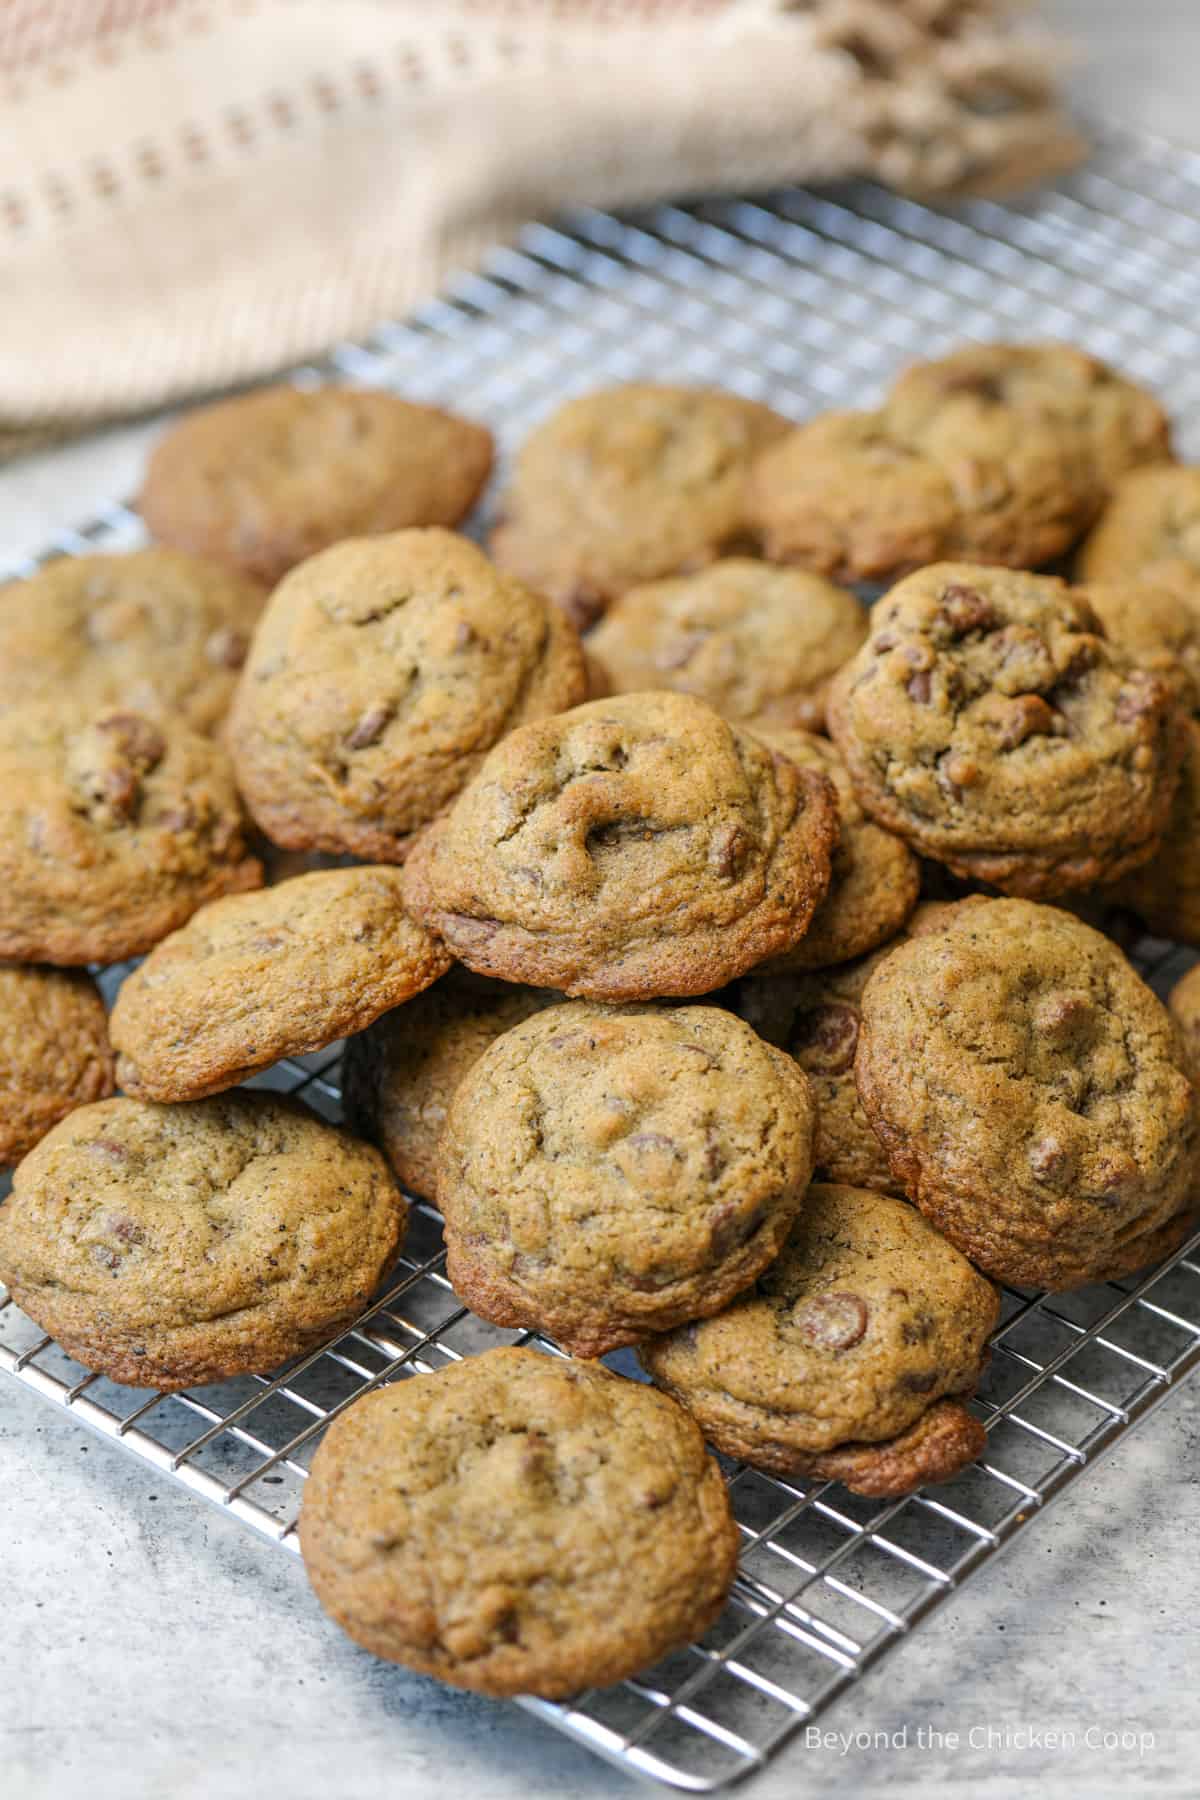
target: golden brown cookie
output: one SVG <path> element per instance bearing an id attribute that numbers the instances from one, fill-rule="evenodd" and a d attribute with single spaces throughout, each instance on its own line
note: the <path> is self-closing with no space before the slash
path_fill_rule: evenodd
<path id="1" fill-rule="evenodd" d="M 403 861 L 415 834 L 450 803 L 500 737 L 517 726 L 577 704 L 587 692 L 581 649 L 572 628 L 551 604 L 498 572 L 471 542 L 447 531 L 431 528 L 342 543 L 294 570 L 274 592 L 254 642 L 232 709 L 229 735 L 240 785 L 257 823 L 271 840 L 287 848 L 345 852 L 380 862 Z"/>
<path id="2" fill-rule="evenodd" d="M 429 1374 L 394 1382 L 357 1401 L 334 1422 L 317 1451 L 304 1493 L 299 1531 L 306 1569 L 321 1605 L 348 1634 L 376 1655 L 488 1695 L 534 1694 L 554 1699 L 623 1679 L 706 1632 L 721 1610 L 736 1567 L 739 1541 L 721 1476 L 691 1419 L 663 1395 L 594 1364 L 564 1361 L 519 1348 L 497 1348 Z"/>
<path id="3" fill-rule="evenodd" d="M 47 565 L 34 577 L 0 592 L 0 705 L 5 709 L 31 702 L 76 702 L 88 708 L 178 719 L 200 733 L 211 733 L 223 720 L 265 596 L 261 586 L 215 562 L 161 547 L 120 554 L 63 557 Z"/>
<path id="4" fill-rule="evenodd" d="M 788 421 L 764 406 L 723 390 L 634 383 L 595 391 L 566 403 L 535 431 L 522 448 L 489 543 L 496 562 L 560 604 L 582 629 L 594 621 L 617 595 L 636 585 L 705 564 L 737 548 L 747 534 L 743 482 L 754 455 L 789 429 Z"/>
<path id="5" fill-rule="evenodd" d="M 1080 551 L 1078 566 L 1080 578 L 1090 583 L 1135 581 L 1171 588 L 1200 606 L 1200 468 L 1167 464 L 1133 471 L 1117 485 L 1109 503 Z"/>
<path id="6" fill-rule="evenodd" d="M 934 930 L 955 913 L 953 905 L 944 902 L 922 901 L 908 917 L 898 935 L 867 956 L 826 968 L 785 972 L 754 971 L 731 990 L 730 1004 L 763 1039 L 787 1051 L 804 1071 L 818 1105 L 813 1174 L 817 1180 L 887 1192 L 903 1191 L 863 1110 L 854 1077 L 862 992 L 875 969 L 902 938 Z"/>
<path id="7" fill-rule="evenodd" d="M 347 1042 L 342 1067 L 342 1093 L 348 1122 L 359 1134 L 380 1145 L 403 1186 L 424 1199 L 437 1198 L 437 1148 L 452 1096 L 466 1073 L 493 1041 L 534 1013 L 562 998 L 553 990 L 522 987 L 477 976 L 457 965 L 447 975 L 404 1007 L 388 1012 Z"/>
<path id="8" fill-rule="evenodd" d="M 1164 462 L 1170 455 L 1170 424 L 1159 399 L 1087 352 L 1062 342 L 1052 341 L 1025 345 L 1000 343 L 969 344 L 942 358 L 913 364 L 902 373 L 889 394 L 889 410 L 901 429 L 917 433 L 924 428 L 951 438 L 958 404 L 964 402 L 964 417 L 977 406 L 984 415 L 1009 408 L 1028 424 L 1047 423 L 1072 432 L 1085 447 L 1096 505 L 1131 468 Z"/>
<path id="9" fill-rule="evenodd" d="M 1114 879 L 1149 858 L 1167 823 L 1184 745 L 1181 719 L 1168 684 L 1129 663 L 1108 640 L 1085 595 L 1055 579 L 967 564 L 937 564 L 896 585 L 871 611 L 871 637 L 831 685 L 829 725 L 863 806 L 881 823 L 964 878 L 989 882 L 1007 893 L 1044 898 Z"/>
<path id="10" fill-rule="evenodd" d="M 303 875 L 257 892 L 227 897 L 200 910 L 185 926 L 162 942 L 124 982 L 113 1009 L 111 1031 L 121 1089 L 140 1098 L 168 1102 L 196 1099 L 233 1086 L 284 1057 L 311 1053 L 364 1026 L 428 986 L 449 968 L 451 958 L 440 942 L 405 913 L 396 869 L 360 866 Z"/>
<path id="11" fill-rule="evenodd" d="M 859 1030 L 861 994 L 874 968 L 894 947 L 889 943 L 870 955 L 826 969 L 791 974 L 751 975 L 736 986 L 735 1008 L 762 1038 L 789 1052 L 807 1077 L 818 1109 L 814 1151 L 814 1179 L 885 1192 L 902 1192 L 859 1100 L 853 1070 Z"/>
<path id="12" fill-rule="evenodd" d="M 1168 997 L 1168 1008 L 1181 1034 L 1185 1064 L 1194 1082 L 1200 1081 L 1200 963 L 1190 969 L 1172 988 Z"/>
<path id="13" fill-rule="evenodd" d="M 1165 833 L 1153 857 L 1116 884 L 1089 898 L 1096 908 L 1128 909 L 1156 935 L 1200 947 L 1200 724 L 1190 719 L 1187 725 L 1187 747 L 1180 780 Z"/>
<path id="14" fill-rule="evenodd" d="M 836 791 L 840 833 L 833 853 L 831 883 L 804 936 L 791 950 L 766 962 L 763 973 L 824 968 L 860 956 L 895 935 L 917 903 L 920 886 L 919 862 L 903 840 L 874 822 L 860 806 L 847 770 L 837 750 L 824 739 L 804 732 L 761 727 L 753 720 L 750 727 L 768 744 L 801 767 L 815 770 L 828 778 Z"/>
<path id="15" fill-rule="evenodd" d="M 161 542 L 211 557 L 271 585 L 296 564 L 342 539 L 425 525 L 455 526 L 469 511 L 491 471 L 492 439 L 486 428 L 437 409 L 412 404 L 388 392 L 332 385 L 309 391 L 279 385 L 225 400 L 188 414 L 160 439 L 150 456 L 138 507 L 152 535 Z"/>
<path id="16" fill-rule="evenodd" d="M 1167 682 L 1181 707 L 1193 716 L 1200 715 L 1200 576 L 1192 593 L 1134 580 L 1088 583 L 1081 591 L 1098 616 L 1110 641 L 1132 662 Z"/>
<path id="17" fill-rule="evenodd" d="M 817 731 L 824 727 L 825 693 L 830 678 L 857 649 L 868 631 L 866 612 L 856 597 L 805 571 L 779 568 L 746 558 L 729 558 L 693 574 L 629 589 L 610 609 L 588 641 L 588 653 L 609 677 L 609 691 L 622 692 L 665 688 L 695 694 L 731 720 Z"/>
<path id="18" fill-rule="evenodd" d="M 748 1293 L 719 1315 L 647 1342 L 639 1354 L 650 1376 L 691 1411 L 709 1441 L 728 1454 L 779 1475 L 841 1480 L 854 1491 L 876 1497 L 898 1497 L 927 1482 L 945 1481 L 983 1452 L 984 1429 L 962 1403 L 976 1388 L 999 1307 L 995 1289 L 913 1209 L 896 1198 L 848 1186 L 814 1184 L 780 1256 Z"/>
<path id="19" fill-rule="evenodd" d="M 224 751 L 178 723 L 125 713 L 91 714 L 71 708 L 25 706 L 0 715 L 0 958 L 66 964 L 118 961 L 144 953 L 211 898 L 260 885 L 262 867 L 246 848 L 246 821 Z"/>
<path id="20" fill-rule="evenodd" d="M 445 1220 L 448 1274 L 455 1290 L 477 1314 L 495 1323 L 546 1331 L 575 1356 L 596 1356 L 721 1309 L 774 1259 L 796 1215 L 812 1172 L 814 1110 L 806 1079 L 787 1056 L 761 1041 L 743 1021 L 714 1007 L 642 1007 L 614 1009 L 577 1002 L 545 1009 L 503 1034 L 478 1058 L 454 1092 L 439 1149 L 437 1195 Z"/>
<path id="21" fill-rule="evenodd" d="M 873 972 L 862 995 L 855 1072 L 862 1104 L 905 1191 L 955 1245 L 998 1280 L 1058 1290 L 1128 1273 L 1160 1257 L 1184 1235 L 1196 1204 L 1197 1144 L 1196 1103 L 1171 1018 L 1114 944 L 1066 912 L 1021 901 L 975 899 L 961 902 L 936 930 L 897 946 Z"/>
<path id="22" fill-rule="evenodd" d="M 877 412 L 830 412 L 806 423 L 758 457 L 748 483 L 748 511 L 771 560 L 799 564 L 842 580 L 893 579 L 922 564 L 952 558 L 1031 569 L 1067 550 L 1092 521 L 1116 477 L 1137 464 L 1162 460 L 1169 453 L 1167 424 L 1156 401 L 1088 355 L 1064 345 L 971 345 L 943 359 L 916 365 L 903 374 Z"/>
<path id="23" fill-rule="evenodd" d="M 79 1108 L 55 1127 L 15 1170 L 11 1197 L 0 1207 L 0 1276 L 21 1308 L 82 1365 L 121 1383 L 167 1391 L 270 1369 L 346 1326 L 366 1304 L 403 1239 L 407 1210 L 381 1155 L 287 1099 L 248 1091 L 166 1108 L 122 1097 Z"/>
<path id="24" fill-rule="evenodd" d="M 823 777 L 798 768 L 688 695 L 655 693 L 612 697 L 515 731 L 496 747 L 453 808 L 419 843 L 405 870 L 409 909 L 445 939 L 453 954 L 478 972 L 602 1000 L 635 1000 L 710 992 L 769 955 L 788 949 L 802 936 L 827 888 L 837 826 L 833 790 Z"/>
<path id="25" fill-rule="evenodd" d="M 0 966 L 0 1164 L 12 1164 L 26 1154 L 50 1128 L 74 1108 L 112 1095 L 115 1084 L 104 1003 L 91 977 L 81 972 L 34 966 Z"/>

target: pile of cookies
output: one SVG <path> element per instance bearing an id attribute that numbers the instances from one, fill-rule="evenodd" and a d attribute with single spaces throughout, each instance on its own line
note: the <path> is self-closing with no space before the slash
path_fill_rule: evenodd
<path id="1" fill-rule="evenodd" d="M 732 1583 L 739 1540 L 712 1447 L 791 1480 L 839 1479 L 864 1496 L 898 1496 L 957 1473 L 985 1443 L 970 1407 L 1005 1283 L 1060 1289 L 1128 1274 L 1177 1247 L 1197 1224 L 1200 975 L 1161 1006 L 1124 953 L 1138 927 L 1200 945 L 1200 471 L 1177 466 L 1156 400 L 1092 358 L 1063 346 L 982 345 L 907 371 L 877 411 L 825 415 L 800 426 L 731 393 L 636 384 L 571 401 L 521 451 L 486 553 L 456 531 L 489 477 L 491 437 L 470 421 L 359 389 L 267 390 L 206 409 L 169 431 L 151 457 L 140 502 L 151 549 L 51 563 L 0 606 L 0 1154 L 17 1165 L 0 1218 L 0 1280 L 74 1358 L 114 1380 L 163 1391 L 270 1369 L 337 1334 L 368 1305 L 405 1238 L 407 1189 L 441 1208 L 451 1284 L 482 1320 L 554 1339 L 565 1357 L 506 1347 L 370 1392 L 339 1415 L 316 1453 L 299 1527 L 308 1574 L 329 1613 L 376 1653 L 484 1692 L 563 1695 L 631 1673 L 708 1628 Z M 345 1131 L 254 1082 L 276 1063 L 344 1040 Z M 88 966 L 136 959 L 107 1018 Z M 632 1383 L 593 1359 L 632 1345 L 649 1380 Z M 843 582 L 886 584 L 870 612 Z"/>

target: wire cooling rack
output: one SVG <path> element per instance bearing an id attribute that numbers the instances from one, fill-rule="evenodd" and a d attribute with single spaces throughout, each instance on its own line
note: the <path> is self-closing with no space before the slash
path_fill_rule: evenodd
<path id="1" fill-rule="evenodd" d="M 295 374 L 302 383 L 334 376 L 396 387 L 411 398 L 450 403 L 493 424 L 505 451 L 562 398 L 593 386 L 636 376 L 725 384 L 799 416 L 828 405 L 873 403 L 898 365 L 971 338 L 1064 336 L 1106 357 L 1168 398 L 1183 453 L 1200 458 L 1200 161 L 1141 139 L 1106 140 L 1088 168 L 1019 207 L 982 201 L 940 212 L 866 185 L 650 209 L 620 217 L 584 211 L 553 227 L 539 225 L 418 314 Z M 726 1466 L 744 1549 L 726 1613 L 707 1637 L 634 1680 L 560 1706 L 529 1699 L 520 1704 L 630 1771 L 703 1793 L 752 1772 L 908 1632 L 1200 1364 L 1200 1233 L 1171 1262 L 1143 1277 L 1052 1298 L 1008 1290 L 977 1407 L 989 1430 L 986 1457 L 945 1486 L 882 1506 L 830 1485 L 788 1483 L 733 1464 Z M 75 1365 L 0 1292 L 0 1369 L 293 1553 L 296 1508 L 311 1455 L 328 1421 L 370 1386 L 435 1369 L 496 1342 L 549 1342 L 485 1325 L 459 1305 L 444 1275 L 438 1214 L 420 1204 L 389 1290 L 341 1337 L 272 1378 L 248 1378 L 169 1397 L 117 1387 Z M 249 1084 L 300 1094 L 325 1117 L 340 1116 L 337 1047 L 279 1066 Z M 141 527 L 129 508 L 117 504 L 0 576 L 22 575 L 50 557 L 136 545 Z M 1144 941 L 1134 958 L 1161 993 L 1193 959 L 1190 953 Z M 125 969 L 104 973 L 110 998 Z"/>

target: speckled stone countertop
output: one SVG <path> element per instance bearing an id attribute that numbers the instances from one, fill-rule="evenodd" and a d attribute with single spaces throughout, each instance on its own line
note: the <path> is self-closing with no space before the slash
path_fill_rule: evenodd
<path id="1" fill-rule="evenodd" d="M 237 1800 L 266 1791 L 294 1800 L 385 1794 L 392 1800 L 426 1800 L 430 1792 L 489 1800 L 599 1800 L 639 1791 L 626 1777 L 513 1707 L 461 1694 L 371 1659 L 325 1621 L 308 1592 L 300 1564 L 60 1415 L 36 1396 L 5 1382 L 0 1396 L 0 1790 L 10 1800 Z M 746 1790 L 760 1800 L 798 1796 L 939 1795 L 965 1800 L 1125 1796 L 1132 1792 L 1192 1800 L 1200 1761 L 1195 1540 L 1200 1507 L 1200 1421 L 1186 1389 L 1072 1489 L 1066 1498 L 821 1719 L 819 1748 L 798 1739 Z"/>

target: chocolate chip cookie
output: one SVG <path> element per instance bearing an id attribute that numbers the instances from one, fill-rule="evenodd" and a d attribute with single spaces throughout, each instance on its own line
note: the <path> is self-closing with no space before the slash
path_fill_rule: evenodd
<path id="1" fill-rule="evenodd" d="M 1061 341 L 1027 345 L 994 343 L 967 345 L 941 359 L 915 363 L 903 372 L 889 393 L 889 411 L 901 429 L 917 434 L 924 430 L 950 438 L 960 402 L 965 402 L 964 415 L 976 406 L 984 416 L 1007 408 L 1029 424 L 1044 422 L 1070 432 L 1084 446 L 1092 484 L 1093 510 L 1131 468 L 1164 462 L 1171 454 L 1169 421 L 1157 398 L 1089 353 Z"/>
<path id="2" fill-rule="evenodd" d="M 364 1307 L 403 1239 L 407 1210 L 380 1153 L 321 1121 L 297 1103 L 273 1095 L 239 1093 L 167 1108 L 119 1097 L 80 1108 L 58 1124 L 18 1166 L 10 1198 L 0 1208 L 0 1276 L 21 1308 L 81 1364 L 118 1382 L 169 1391 L 245 1373 L 261 1373 L 333 1335 Z"/>
<path id="3" fill-rule="evenodd" d="M 1140 581 L 1095 582 L 1080 590 L 1099 618 L 1111 643 L 1131 662 L 1159 677 L 1169 685 L 1181 708 L 1193 716 L 1200 715 L 1200 577 L 1192 596 L 1166 586 L 1153 586 Z"/>
<path id="4" fill-rule="evenodd" d="M 889 943 L 872 954 L 830 968 L 802 973 L 750 976 L 736 986 L 736 1011 L 767 1041 L 787 1051 L 807 1076 L 817 1109 L 814 1162 L 814 1179 L 887 1192 L 902 1192 L 858 1098 L 853 1070 L 859 1030 L 861 994 L 872 971 L 893 947 Z"/>
<path id="5" fill-rule="evenodd" d="M 801 1204 L 810 1177 L 815 1112 L 805 1077 L 786 1055 L 759 1040 L 743 1021 L 713 1007 L 630 1007 L 614 1010 L 578 1002 L 545 1009 L 510 1030 L 483 1052 L 455 1090 L 440 1144 L 437 1195 L 445 1219 L 448 1277 L 475 1313 L 497 1324 L 544 1330 L 575 1355 L 593 1357 L 722 1308 L 774 1259 Z"/>
<path id="6" fill-rule="evenodd" d="M 827 777 L 836 791 L 840 831 L 833 855 L 830 887 L 799 944 L 764 964 L 764 972 L 822 968 L 860 956 L 896 934 L 916 904 L 920 886 L 919 862 L 902 839 L 871 820 L 858 802 L 848 772 L 838 752 L 824 739 L 804 732 L 756 728 L 757 736 L 801 767 L 813 769 Z"/>
<path id="7" fill-rule="evenodd" d="M 331 1427 L 317 1451 L 304 1493 L 299 1530 L 305 1566 L 320 1604 L 351 1637 L 377 1655 L 484 1694 L 559 1697 L 620 1681 L 704 1633 L 722 1609 L 735 1569 L 739 1542 L 723 1482 L 691 1419 L 665 1396 L 596 1365 L 561 1361 L 519 1348 L 497 1348 L 429 1374 L 395 1382 L 356 1401 Z"/>
<path id="8" fill-rule="evenodd" d="M 983 1270 L 1007 1282 L 1058 1290 L 1131 1272 L 1168 1252 L 1187 1231 L 1198 1167 L 1196 1104 L 1171 1018 L 1114 944 L 1068 913 L 1024 901 L 975 899 L 958 904 L 935 931 L 897 946 L 873 972 L 863 991 L 855 1070 L 861 1100 L 899 1182 L 924 1213 Z"/>
<path id="9" fill-rule="evenodd" d="M 1131 580 L 1174 589 L 1200 607 L 1200 467 L 1165 465 L 1135 470 L 1118 484 L 1108 505 L 1079 553 L 1079 575 L 1087 582 L 1122 582 Z"/>
<path id="10" fill-rule="evenodd" d="M 246 822 L 227 759 L 217 745 L 173 721 L 126 713 L 90 713 L 73 707 L 25 706 L 0 715 L 0 958 L 67 964 L 119 961 L 145 952 L 211 898 L 260 885 L 262 868 L 246 847 Z"/>
<path id="11" fill-rule="evenodd" d="M 403 860 L 417 832 L 448 805 L 498 739 L 516 726 L 575 705 L 586 694 L 586 675 L 577 635 L 555 607 L 497 571 L 473 544 L 450 532 L 430 528 L 341 543 L 293 571 L 274 592 L 255 639 L 231 712 L 230 737 L 240 785 L 257 823 L 271 840 L 286 848 L 344 852 L 383 863 Z"/>
<path id="12" fill-rule="evenodd" d="M 16 965 L 0 967 L 0 1164 L 14 1164 L 72 1109 L 112 1094 L 115 1085 L 104 1003 L 92 979 L 82 972 Z"/>
<path id="13" fill-rule="evenodd" d="M 830 678 L 862 643 L 867 631 L 866 611 L 855 597 L 807 571 L 782 569 L 745 558 L 728 558 L 697 573 L 630 589 L 615 602 L 588 641 L 588 653 L 607 675 L 609 692 L 668 688 L 697 695 L 730 719 L 770 726 L 823 730 L 826 689 Z"/>
<path id="14" fill-rule="evenodd" d="M 1100 902 L 1130 911 L 1156 935 L 1200 947 L 1200 724 L 1190 719 L 1187 726 L 1187 747 L 1181 777 L 1165 833 L 1153 858 L 1095 897 Z"/>
<path id="15" fill-rule="evenodd" d="M 404 1188 L 427 1199 L 437 1198 L 437 1148 L 451 1099 L 463 1077 L 494 1040 L 541 1009 L 561 999 L 554 990 L 527 988 L 476 976 L 456 964 L 447 976 L 403 1007 L 388 1012 L 347 1043 L 342 1066 L 342 1093 L 348 1121 L 357 1132 L 380 1145 Z"/>
<path id="16" fill-rule="evenodd" d="M 1196 964 L 1174 985 L 1168 997 L 1168 1007 L 1181 1035 L 1185 1065 L 1195 1083 L 1200 1081 L 1200 964 Z"/>
<path id="17" fill-rule="evenodd" d="M 266 594 L 258 584 L 217 563 L 161 547 L 122 554 L 64 557 L 49 564 L 33 577 L 0 593 L 0 707 L 29 703 L 72 701 L 91 708 L 178 719 L 200 733 L 211 733 L 224 718 Z"/>
<path id="18" fill-rule="evenodd" d="M 878 602 L 871 613 L 871 637 L 830 686 L 829 723 L 862 805 L 881 823 L 964 878 L 988 882 L 1008 893 L 1044 898 L 1114 879 L 1149 858 L 1167 823 L 1184 746 L 1181 716 L 1166 682 L 1131 665 L 1108 639 L 1085 595 L 1056 579 L 965 564 L 938 564 L 909 577 Z"/>
<path id="19" fill-rule="evenodd" d="M 862 993 L 872 973 L 902 938 L 939 928 L 943 918 L 953 914 L 953 907 L 944 902 L 922 901 L 904 923 L 898 934 L 872 953 L 825 969 L 788 972 L 755 971 L 732 988 L 729 1002 L 763 1039 L 787 1051 L 804 1071 L 817 1104 L 817 1126 L 814 1150 L 814 1179 L 887 1192 L 902 1192 L 859 1099 L 854 1073 Z"/>
<path id="20" fill-rule="evenodd" d="M 364 1026 L 437 980 L 452 960 L 440 942 L 405 914 L 398 871 L 390 867 L 359 867 L 304 874 L 265 890 L 227 897 L 201 909 L 184 927 L 159 944 L 123 984 L 113 1010 L 111 1028 L 120 1085 L 128 1094 L 162 1102 L 190 1101 L 232 1086 L 285 1057 L 311 1053 Z"/>
<path id="21" fill-rule="evenodd" d="M 706 993 L 800 940 L 827 888 L 837 825 L 834 792 L 823 776 L 801 769 L 688 695 L 652 693 L 603 699 L 513 732 L 492 752 L 453 808 L 419 843 L 405 870 L 409 910 L 444 938 L 455 956 L 480 973 L 603 1000 L 633 1000 Z"/>
<path id="22" fill-rule="evenodd" d="M 936 362 L 919 364 L 902 375 L 879 411 L 830 412 L 804 424 L 758 457 L 748 482 L 748 512 L 771 560 L 800 564 L 840 580 L 891 579 L 921 565 L 950 557 L 1031 569 L 1066 551 L 1094 519 L 1113 481 L 1127 468 L 1168 455 L 1167 423 L 1156 401 L 1094 359 L 1065 345 L 1020 346 L 975 344 Z"/>
<path id="23" fill-rule="evenodd" d="M 788 421 L 766 407 L 722 390 L 635 383 L 589 393 L 565 404 L 534 432 L 522 448 L 489 545 L 497 562 L 560 604 L 581 628 L 593 622 L 616 596 L 632 586 L 703 565 L 735 548 L 747 537 L 744 480 L 753 456 L 789 430 Z"/>
<path id="24" fill-rule="evenodd" d="M 441 410 L 409 403 L 388 392 L 330 385 L 310 392 L 280 385 L 229 399 L 190 413 L 158 442 L 149 459 L 138 507 L 152 535 L 161 542 L 210 556 L 271 586 L 299 562 L 343 539 L 424 525 L 454 526 L 470 511 L 490 472 L 493 440 L 486 428 Z"/>
<path id="25" fill-rule="evenodd" d="M 983 1452 L 983 1427 L 962 1403 L 976 1388 L 999 1307 L 995 1289 L 914 1210 L 896 1198 L 848 1186 L 814 1184 L 781 1254 L 752 1290 L 719 1315 L 649 1342 L 639 1354 L 653 1380 L 687 1407 L 716 1448 L 775 1474 L 842 1481 L 853 1491 L 875 1497 L 897 1497 L 929 1482 L 945 1481 Z"/>

